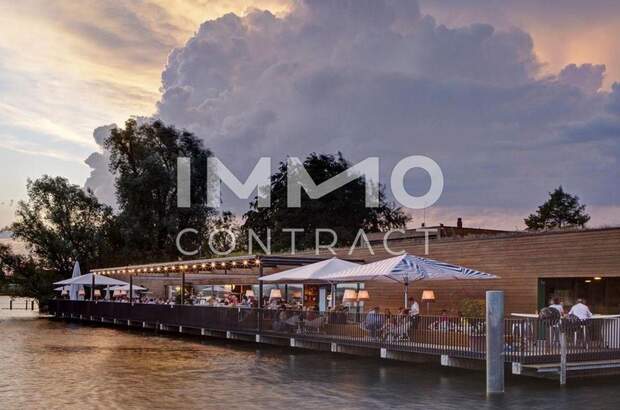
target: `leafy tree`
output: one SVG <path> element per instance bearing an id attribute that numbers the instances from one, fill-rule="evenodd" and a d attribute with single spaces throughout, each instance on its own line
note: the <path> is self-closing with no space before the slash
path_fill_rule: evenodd
<path id="1" fill-rule="evenodd" d="M 538 207 L 536 214 L 531 214 L 524 221 L 529 230 L 537 230 L 572 227 L 584 227 L 591 217 L 585 212 L 586 206 L 580 204 L 577 196 L 564 192 L 562 185 L 549 194 L 550 198 L 542 205 Z"/>
<path id="2" fill-rule="evenodd" d="M 212 153 L 203 147 L 202 141 L 189 132 L 178 130 L 159 121 L 139 125 L 135 119 L 126 120 L 125 129 L 117 128 L 112 130 L 110 136 L 105 142 L 105 146 L 111 153 L 110 168 L 116 179 L 115 182 L 120 212 L 118 216 L 118 239 L 123 248 L 122 257 L 137 262 L 155 261 L 175 258 L 180 255 L 176 247 L 176 236 L 182 229 L 191 228 L 198 230 L 199 234 L 194 245 L 183 243 L 184 249 L 195 249 L 204 238 L 209 221 L 213 214 L 213 210 L 207 207 L 207 159 Z M 191 157 L 191 208 L 177 208 L 177 157 Z"/>
<path id="3" fill-rule="evenodd" d="M 45 176 L 39 179 L 27 183 L 28 201 L 19 201 L 16 213 L 16 221 L 9 228 L 14 238 L 24 241 L 32 256 L 32 263 L 37 262 L 40 266 L 40 270 L 51 271 L 65 277 L 70 276 L 75 261 L 79 260 L 84 268 L 101 264 L 105 252 L 110 251 L 110 243 L 108 239 L 109 228 L 112 223 L 112 212 L 111 208 L 98 202 L 93 193 L 70 183 L 66 178 Z"/>
<path id="4" fill-rule="evenodd" d="M 0 243 L 0 293 L 2 293 L 8 282 L 8 279 L 12 272 L 12 266 L 11 262 L 13 257 L 13 254 L 8 246 Z"/>
<path id="5" fill-rule="evenodd" d="M 4 292 L 14 296 L 18 296 L 36 298 L 39 302 L 39 306 L 43 306 L 47 300 L 54 296 L 53 286 L 53 282 L 63 279 L 63 275 L 55 271 L 43 269 L 40 264 L 31 257 L 16 255 L 6 246 L 0 245 L 0 284 L 3 285 Z"/>
<path id="6" fill-rule="evenodd" d="M 245 221 L 242 228 L 246 235 L 250 228 L 265 242 L 267 235 L 267 228 L 271 229 L 272 241 L 272 251 L 281 251 L 290 249 L 291 233 L 282 231 L 283 228 L 304 228 L 304 233 L 297 234 L 295 247 L 299 249 L 315 247 L 315 228 L 332 228 L 338 236 L 338 246 L 351 245 L 359 229 L 363 229 L 367 232 L 375 232 L 387 229 L 404 227 L 408 219 L 402 210 L 387 201 L 383 187 L 379 185 L 379 206 L 374 208 L 366 207 L 365 200 L 365 178 L 361 177 L 318 199 L 311 199 L 303 189 L 300 208 L 287 208 L 287 163 L 281 163 L 278 170 L 271 178 L 271 207 L 259 209 L 257 198 L 250 204 L 250 210 L 244 215 Z M 351 166 L 341 153 L 333 155 L 311 153 L 304 161 L 304 167 L 317 185 L 347 170 Z M 331 234 L 320 239 L 322 243 L 331 243 Z"/>

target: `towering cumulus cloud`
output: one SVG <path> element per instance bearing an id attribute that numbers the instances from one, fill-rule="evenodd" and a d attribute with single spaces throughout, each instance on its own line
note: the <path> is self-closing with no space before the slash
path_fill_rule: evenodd
<path id="1" fill-rule="evenodd" d="M 612 118 L 610 93 L 599 91 L 605 66 L 569 66 L 556 76 L 542 76 L 531 36 L 516 28 L 501 32 L 486 24 L 446 27 L 421 11 L 416 2 L 409 0 L 301 0 L 285 17 L 277 17 L 267 11 L 253 10 L 243 17 L 232 14 L 202 24 L 196 34 L 182 47 L 172 51 L 162 75 L 162 94 L 155 116 L 197 133 L 216 154 L 241 177 L 247 174 L 259 156 L 270 156 L 278 161 L 289 155 L 341 151 L 354 162 L 369 156 L 380 156 L 384 182 L 389 180 L 389 170 L 402 157 L 415 154 L 429 155 L 441 165 L 446 178 L 446 188 L 438 207 L 506 208 L 513 209 L 533 208 L 550 188 L 562 184 L 594 204 L 609 205 L 609 182 L 618 177 L 617 150 L 609 151 L 592 135 L 578 139 L 579 129 L 594 127 L 593 121 Z M 425 192 L 428 182 L 414 171 L 407 182 L 412 195 Z"/>

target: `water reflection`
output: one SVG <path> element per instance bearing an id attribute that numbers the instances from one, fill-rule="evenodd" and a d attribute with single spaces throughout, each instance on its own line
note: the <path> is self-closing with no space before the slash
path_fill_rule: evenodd
<path id="1" fill-rule="evenodd" d="M 342 355 L 265 347 L 258 349 L 252 344 L 230 344 L 224 341 L 177 338 L 133 331 L 78 325 L 33 318 L 9 318 L 0 316 L 0 402 L 3 408 L 79 408 L 90 407 L 111 409 L 142 408 L 226 408 L 230 409 L 319 408 L 371 409 L 384 408 L 417 408 L 442 409 L 527 407 L 553 409 L 578 406 L 600 408 L 616 407 L 618 379 L 596 379 L 561 389 L 556 382 L 522 379 L 509 379 L 505 396 L 487 399 L 484 393 L 484 373 L 444 369 L 435 366 L 408 364 Z"/>

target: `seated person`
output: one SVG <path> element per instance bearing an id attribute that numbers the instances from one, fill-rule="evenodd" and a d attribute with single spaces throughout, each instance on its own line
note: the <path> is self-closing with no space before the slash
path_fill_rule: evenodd
<path id="1" fill-rule="evenodd" d="M 374 307 L 367 315 L 364 324 L 364 328 L 369 331 L 370 336 L 374 338 L 379 336 L 380 331 L 383 326 L 383 318 L 380 313 L 380 307 Z"/>
<path id="2" fill-rule="evenodd" d="M 551 301 L 549 308 L 557 309 L 561 316 L 564 316 L 564 309 L 562 304 L 561 303 L 560 298 L 556 297 L 554 297 Z"/>

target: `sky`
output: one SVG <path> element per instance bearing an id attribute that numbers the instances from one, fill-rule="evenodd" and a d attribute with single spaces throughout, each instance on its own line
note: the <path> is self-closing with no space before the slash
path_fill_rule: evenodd
<path id="1" fill-rule="evenodd" d="M 0 0 L 0 164 L 4 176 L 0 182 L 0 227 L 11 222 L 16 200 L 24 198 L 26 180 L 44 174 L 65 176 L 75 184 L 90 186 L 104 202 L 113 202 L 113 190 L 100 144 L 112 124 L 122 125 L 131 115 L 158 118 L 196 133 L 240 177 L 264 154 L 278 162 L 288 155 L 341 151 L 352 162 L 379 155 L 384 182 L 396 160 L 408 155 L 426 155 L 438 161 L 447 180 L 442 198 L 427 211 L 411 211 L 415 222 L 452 224 L 461 216 L 467 226 L 522 229 L 522 219 L 544 201 L 548 192 L 561 184 L 588 205 L 592 226 L 620 225 L 620 199 L 618 188 L 620 145 L 620 85 L 620 51 L 616 43 L 620 30 L 614 19 L 620 11 L 620 2 L 608 0 L 550 2 L 482 0 L 320 0 L 176 0 L 20 1 Z M 411 193 L 423 193 L 427 180 L 417 173 L 406 180 Z M 241 212 L 245 205 L 225 196 L 225 205 Z"/>

